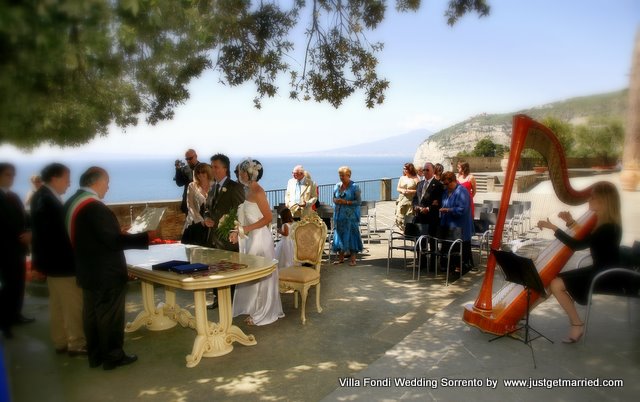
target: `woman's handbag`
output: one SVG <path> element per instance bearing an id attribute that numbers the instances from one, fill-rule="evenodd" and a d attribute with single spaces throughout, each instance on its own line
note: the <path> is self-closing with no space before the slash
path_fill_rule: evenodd
<path id="1" fill-rule="evenodd" d="M 206 246 L 207 244 L 208 231 L 208 227 L 201 223 L 193 223 L 186 227 L 182 235 L 181 242 L 184 244 L 188 244 Z M 203 204 L 200 211 L 202 216 L 204 216 L 205 209 Z"/>
<path id="2" fill-rule="evenodd" d="M 194 223 L 186 227 L 180 240 L 184 244 L 188 244 L 205 246 L 208 232 L 208 228 L 201 223 Z"/>

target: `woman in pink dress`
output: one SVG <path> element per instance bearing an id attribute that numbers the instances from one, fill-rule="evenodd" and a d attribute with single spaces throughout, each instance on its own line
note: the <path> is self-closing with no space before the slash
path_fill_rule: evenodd
<path id="1" fill-rule="evenodd" d="M 470 195 L 470 202 L 471 216 L 474 217 L 474 201 L 473 199 L 476 193 L 476 180 L 474 176 L 470 174 L 470 170 L 469 163 L 465 161 L 461 160 L 457 164 L 457 168 L 458 172 L 457 179 L 458 183 L 467 189 Z"/>
<path id="2" fill-rule="evenodd" d="M 474 197 L 476 193 L 476 179 L 470 172 L 470 168 L 469 163 L 463 160 L 458 160 L 457 166 L 458 174 L 456 178 L 458 182 L 462 187 L 466 188 L 470 195 L 469 200 L 470 205 L 469 207 L 471 214 L 470 213 L 473 230 L 474 208 Z M 475 270 L 475 264 L 471 250 L 470 242 L 465 242 L 463 245 L 463 265 L 468 269 Z"/>

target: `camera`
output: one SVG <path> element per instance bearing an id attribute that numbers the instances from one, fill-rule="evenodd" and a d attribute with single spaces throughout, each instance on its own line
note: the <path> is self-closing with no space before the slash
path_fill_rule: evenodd
<path id="1" fill-rule="evenodd" d="M 181 159 L 176 159 L 175 162 L 175 166 L 176 168 L 180 168 L 186 165 L 185 164 L 185 163 L 180 160 Z"/>

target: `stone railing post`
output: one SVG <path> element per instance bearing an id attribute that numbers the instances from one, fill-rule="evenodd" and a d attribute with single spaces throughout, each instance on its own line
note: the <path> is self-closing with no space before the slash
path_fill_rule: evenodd
<path id="1" fill-rule="evenodd" d="M 380 200 L 383 201 L 388 201 L 392 200 L 392 179 L 390 178 L 382 178 L 380 181 Z"/>
<path id="2" fill-rule="evenodd" d="M 638 30 L 636 37 L 635 46 L 633 56 L 628 94 L 627 125 L 626 124 L 624 147 L 622 164 L 623 168 L 620 177 L 623 190 L 628 191 L 635 191 L 640 181 L 640 75 L 640 30 Z"/>

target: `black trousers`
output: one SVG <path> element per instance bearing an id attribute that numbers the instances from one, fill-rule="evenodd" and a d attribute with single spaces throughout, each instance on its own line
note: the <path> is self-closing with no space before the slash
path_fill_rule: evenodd
<path id="1" fill-rule="evenodd" d="M 462 252 L 463 260 L 463 264 L 469 269 L 475 266 L 475 263 L 473 257 L 471 246 L 471 242 L 469 241 L 463 241 Z"/>
<path id="2" fill-rule="evenodd" d="M 455 245 L 453 249 L 452 248 L 452 253 L 458 253 L 462 252 L 462 259 L 463 267 L 457 267 L 462 269 L 464 274 L 470 269 L 476 265 L 473 259 L 472 249 L 470 241 L 462 241 L 462 250 L 459 244 Z M 447 263 L 447 258 L 441 258 L 441 270 L 445 270 Z M 457 259 L 453 258 L 452 264 L 454 261 L 459 261 Z M 458 263 L 456 262 L 456 267 Z"/>
<path id="3" fill-rule="evenodd" d="M 427 247 L 426 240 L 422 240 L 426 243 L 422 244 L 422 249 L 427 251 L 422 256 L 420 262 L 420 269 L 427 268 L 427 259 L 428 261 L 428 269 L 435 272 L 436 266 L 436 241 L 431 237 L 428 242 L 428 249 Z M 428 235 L 433 237 L 438 235 L 438 230 L 439 226 L 436 224 L 429 224 L 427 232 Z"/>
<path id="4" fill-rule="evenodd" d="M 3 258 L 0 264 L 0 280 L 2 283 L 0 286 L 0 304 L 4 310 L 0 315 L 0 330 L 9 330 L 12 325 L 20 317 L 24 300 L 25 284 L 26 258 L 24 255 L 10 255 Z"/>
<path id="5" fill-rule="evenodd" d="M 95 364 L 106 362 L 116 362 L 123 357 L 125 306 L 126 284 L 104 289 L 83 289 L 83 312 L 84 330 L 86 339 L 89 362 Z"/>

